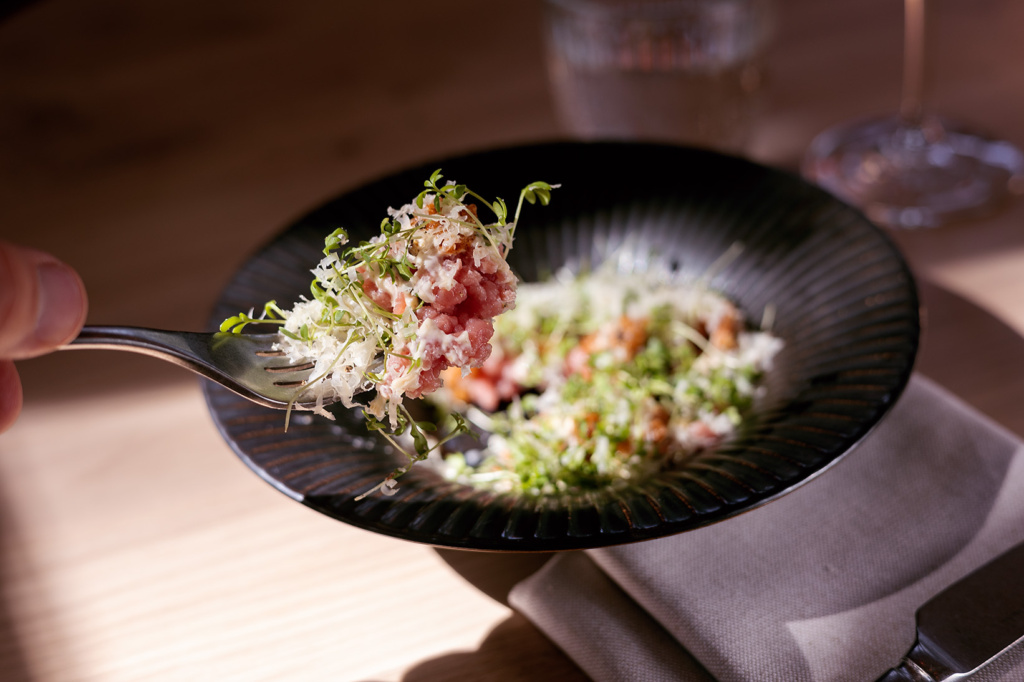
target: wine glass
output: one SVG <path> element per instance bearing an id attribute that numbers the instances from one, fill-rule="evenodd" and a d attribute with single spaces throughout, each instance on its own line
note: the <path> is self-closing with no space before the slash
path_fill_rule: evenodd
<path id="1" fill-rule="evenodd" d="M 989 213 L 1014 194 L 1024 192 L 1024 154 L 1009 142 L 996 140 L 927 112 L 923 105 L 925 0 L 905 0 L 904 69 L 901 105 L 898 114 L 855 121 L 826 130 L 813 140 L 801 165 L 803 175 L 845 201 L 861 208 L 875 223 L 894 228 L 931 228 L 953 221 Z"/>

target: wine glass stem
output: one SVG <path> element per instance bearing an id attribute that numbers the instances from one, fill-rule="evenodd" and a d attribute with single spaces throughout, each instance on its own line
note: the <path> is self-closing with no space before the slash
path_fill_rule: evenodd
<path id="1" fill-rule="evenodd" d="M 911 126 L 920 125 L 923 115 L 923 97 L 925 57 L 925 0 L 904 0 L 905 19 L 904 24 L 904 64 L 902 94 L 900 114 L 904 121 Z"/>

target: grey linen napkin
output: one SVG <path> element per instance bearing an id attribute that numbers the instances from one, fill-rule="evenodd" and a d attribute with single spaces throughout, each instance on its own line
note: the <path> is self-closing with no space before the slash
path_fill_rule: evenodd
<path id="1" fill-rule="evenodd" d="M 829 471 L 777 501 L 730 520 L 678 536 L 614 548 L 560 555 L 513 589 L 509 600 L 595 680 L 846 681 L 874 680 L 899 661 L 915 640 L 915 610 L 934 594 L 1024 539 L 1024 443 L 923 377 L 915 376 L 891 414 L 852 452 Z M 977 680 L 1024 680 L 1024 652 L 1014 651 L 977 674 Z"/>

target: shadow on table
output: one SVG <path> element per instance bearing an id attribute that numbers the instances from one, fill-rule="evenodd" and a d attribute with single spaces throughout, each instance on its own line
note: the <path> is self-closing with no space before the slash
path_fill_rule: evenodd
<path id="1" fill-rule="evenodd" d="M 1024 439 L 1024 411 L 1019 408 L 1024 402 L 1024 338 L 1013 329 L 973 303 L 937 285 L 918 281 L 923 306 L 922 321 L 923 333 L 916 369 L 1020 437 Z"/>
<path id="2" fill-rule="evenodd" d="M 555 679 L 565 682 L 584 682 L 589 679 L 577 666 L 548 640 L 524 617 L 514 613 L 490 632 L 476 651 L 452 653 L 424 661 L 407 672 L 403 678 L 403 682 L 432 682 L 472 680 L 510 682 Z"/>
<path id="3" fill-rule="evenodd" d="M 508 606 L 508 595 L 514 585 L 528 577 L 541 568 L 553 555 L 552 553 L 510 553 L 472 552 L 444 549 L 435 549 L 438 554 L 453 570 L 483 593 L 501 604 Z"/>

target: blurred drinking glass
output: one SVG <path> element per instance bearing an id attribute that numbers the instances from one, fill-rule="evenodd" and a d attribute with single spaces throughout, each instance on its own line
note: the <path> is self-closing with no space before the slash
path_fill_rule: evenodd
<path id="1" fill-rule="evenodd" d="M 549 73 L 560 117 L 572 134 L 587 139 L 627 139 L 681 143 L 741 153 L 748 140 L 762 78 L 761 58 L 771 32 L 772 8 L 767 0 L 546 0 L 547 49 Z"/>

